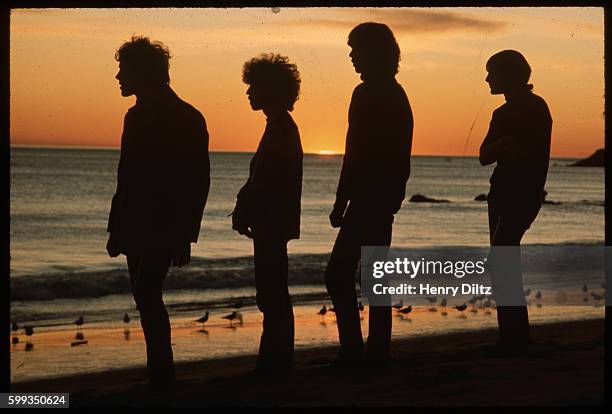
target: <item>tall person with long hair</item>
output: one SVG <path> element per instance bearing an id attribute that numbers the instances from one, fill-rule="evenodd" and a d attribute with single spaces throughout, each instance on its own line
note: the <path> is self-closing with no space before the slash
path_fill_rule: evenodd
<path id="1" fill-rule="evenodd" d="M 405 188 L 410 172 L 410 159 L 412 146 L 413 118 L 411 107 L 405 91 L 395 78 L 399 68 L 400 50 L 392 31 L 385 25 L 377 23 L 362 23 L 349 33 L 348 44 L 351 49 L 350 56 L 355 71 L 360 74 L 362 82 L 354 89 L 349 109 L 345 152 L 334 206 L 330 216 L 331 226 L 340 229 L 326 270 L 325 281 L 336 312 L 341 348 L 339 356 L 331 366 L 343 369 L 356 369 L 364 358 L 371 369 L 388 366 L 390 354 L 391 326 L 391 308 L 387 306 L 369 306 L 369 331 L 365 355 L 360 323 L 360 319 L 356 295 L 355 276 L 361 253 L 361 246 L 390 246 L 392 237 L 392 224 L 405 196 Z"/>

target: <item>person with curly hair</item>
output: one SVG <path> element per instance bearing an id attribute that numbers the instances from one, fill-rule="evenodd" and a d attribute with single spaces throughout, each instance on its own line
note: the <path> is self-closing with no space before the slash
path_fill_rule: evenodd
<path id="1" fill-rule="evenodd" d="M 117 180 L 117 188 L 112 200 L 108 223 L 109 238 L 106 249 L 110 257 L 126 254 L 132 290 L 141 319 L 147 349 L 147 376 L 154 389 L 165 390 L 175 381 L 169 317 L 162 298 L 162 287 L 170 265 L 182 266 L 190 262 L 190 243 L 197 241 L 210 184 L 210 170 L 208 148 L 209 139 L 204 117 L 197 109 L 179 98 L 169 85 L 169 51 L 162 43 L 150 41 L 147 37 L 134 37 L 117 50 L 115 58 L 119 63 L 119 71 L 116 76 L 123 97 L 136 96 L 136 103 L 125 115 Z"/>
<path id="2" fill-rule="evenodd" d="M 333 209 L 329 217 L 332 228 L 340 227 L 325 274 L 326 287 L 335 308 L 341 348 L 338 358 L 330 366 L 342 370 L 353 370 L 363 367 L 364 358 L 368 370 L 377 370 L 389 366 L 392 317 L 390 306 L 369 306 L 369 332 L 365 353 L 363 343 L 355 284 L 355 276 L 361 254 L 361 246 L 390 246 L 394 214 L 398 212 L 405 197 L 405 188 L 409 175 L 413 128 L 413 116 L 409 101 L 403 88 L 395 79 L 400 59 L 400 50 L 391 30 L 384 24 L 367 22 L 357 26 L 349 33 L 348 44 L 351 49 L 350 57 L 356 72 L 360 74 L 362 82 L 354 89 L 349 109 L 345 152 Z"/>
<path id="3" fill-rule="evenodd" d="M 300 238 L 300 219 L 303 152 L 298 128 L 290 114 L 299 95 L 300 85 L 300 75 L 296 66 L 288 61 L 287 57 L 276 54 L 263 54 L 244 63 L 242 80 L 248 85 L 247 94 L 251 108 L 255 111 L 262 110 L 266 117 L 266 126 L 256 152 L 250 163 L 249 177 L 238 193 L 236 205 L 232 215 L 232 227 L 240 234 L 253 239 L 257 307 L 263 314 L 263 330 L 260 341 L 259 354 L 254 374 L 259 375 L 285 374 L 292 370 L 294 345 L 294 325 L 293 310 L 288 288 L 288 266 L 287 245 L 289 240 Z"/>

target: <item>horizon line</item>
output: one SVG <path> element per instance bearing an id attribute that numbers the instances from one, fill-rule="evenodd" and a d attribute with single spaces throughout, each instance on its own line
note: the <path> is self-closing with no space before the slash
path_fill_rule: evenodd
<path id="1" fill-rule="evenodd" d="M 11 144 L 9 149 L 18 148 L 45 149 L 56 149 L 79 150 L 107 150 L 120 151 L 120 147 L 92 146 L 60 145 Z M 462 155 L 440 154 L 411 154 L 411 156 L 422 157 L 442 157 L 465 158 L 475 158 L 479 155 Z M 254 154 L 256 151 L 250 151 L 230 150 L 219 149 L 215 150 L 209 150 L 209 153 L 223 153 Z M 325 153 L 323 154 L 319 152 L 304 152 L 305 155 L 332 156 L 343 156 L 344 152 Z M 552 156 L 549 158 L 566 159 L 574 159 L 587 158 L 580 156 Z M 598 148 L 586 157 L 588 157 L 596 151 L 603 148 Z"/>

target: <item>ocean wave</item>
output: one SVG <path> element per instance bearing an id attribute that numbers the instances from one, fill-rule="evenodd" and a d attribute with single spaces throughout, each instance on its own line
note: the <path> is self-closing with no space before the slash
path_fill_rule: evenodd
<path id="1" fill-rule="evenodd" d="M 78 271 L 20 276 L 11 278 L 11 297 L 13 301 L 92 298 L 116 294 L 130 293 L 129 276 L 126 268 L 121 269 L 86 271 Z M 180 268 L 171 268 L 164 284 L 164 290 L 183 290 L 230 289 L 254 286 L 253 258 L 249 256 L 242 257 L 214 259 L 194 258 L 188 266 Z M 599 270 L 603 262 L 603 243 L 566 243 L 553 244 L 534 244 L 523 246 L 523 265 L 528 271 L 553 272 L 573 270 Z M 292 254 L 289 258 L 289 285 L 323 285 L 325 270 L 330 254 Z M 431 257 L 442 256 L 449 260 L 465 260 L 465 253 L 479 248 L 486 256 L 487 247 L 443 246 L 432 246 L 428 247 L 399 247 L 408 250 L 413 257 Z"/>
<path id="2" fill-rule="evenodd" d="M 125 294 L 131 292 L 127 265 L 125 269 L 98 270 L 92 271 L 73 271 L 21 276 L 11 278 L 11 300 L 16 301 L 61 299 L 93 298 L 116 294 Z M 188 266 L 180 268 L 171 268 L 164 284 L 164 290 L 198 289 L 230 289 L 254 285 L 253 257 L 238 257 L 223 259 L 208 259 L 194 258 Z M 330 254 L 301 254 L 289 256 L 290 272 L 289 283 L 293 285 L 314 284 L 323 284 L 323 273 Z"/>

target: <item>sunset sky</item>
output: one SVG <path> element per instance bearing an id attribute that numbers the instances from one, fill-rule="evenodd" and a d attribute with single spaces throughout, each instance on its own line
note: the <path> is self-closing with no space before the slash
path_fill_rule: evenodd
<path id="1" fill-rule="evenodd" d="M 492 111 L 504 102 L 503 95 L 490 96 L 484 66 L 489 56 L 503 49 L 519 49 L 531 64 L 534 92 L 547 99 L 554 120 L 552 156 L 583 157 L 603 146 L 604 122 L 604 29 L 602 8 L 354 8 L 317 8 L 171 9 L 48 9 L 12 10 L 11 19 L 11 145 L 60 145 L 106 147 L 119 147 L 124 113 L 136 99 L 121 97 L 115 75 L 119 64 L 114 60 L 115 50 L 135 33 L 164 42 L 171 50 L 170 84 L 179 96 L 199 109 L 207 119 L 211 151 L 254 151 L 264 129 L 265 116 L 250 109 L 241 76 L 243 62 L 265 51 L 286 54 L 301 72 L 302 90 L 293 115 L 299 127 L 305 152 L 343 151 L 347 122 L 347 112 L 352 90 L 360 81 L 348 58 L 347 36 L 353 26 L 368 20 L 387 24 L 395 33 L 402 53 L 398 78 L 409 96 L 415 119 L 413 153 L 421 155 L 475 155 L 486 131 Z"/>

